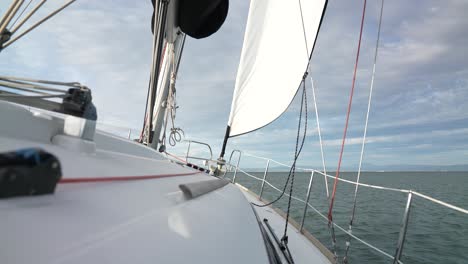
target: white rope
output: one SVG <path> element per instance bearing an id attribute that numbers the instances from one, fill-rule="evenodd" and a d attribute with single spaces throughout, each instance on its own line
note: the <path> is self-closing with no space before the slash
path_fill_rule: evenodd
<path id="1" fill-rule="evenodd" d="M 172 60 L 172 71 L 170 79 L 170 88 L 169 95 L 167 99 L 168 104 L 169 105 L 165 106 L 170 108 L 166 111 L 170 112 L 171 126 L 169 136 L 169 144 L 174 147 L 179 141 L 180 143 L 185 135 L 183 130 L 179 127 L 175 127 L 176 111 L 178 107 L 176 99 L 176 89 L 175 85 L 177 78 L 177 73 L 176 58 L 174 46 L 173 44 L 171 50 Z M 165 121 L 168 122 L 170 121 Z"/>
<path id="2" fill-rule="evenodd" d="M 433 202 L 454 210 L 458 211 L 465 214 L 468 214 L 468 210 L 442 201 L 423 194 L 415 191 L 412 191 L 412 193 L 420 197 Z M 382 186 L 359 183 L 343 179 L 340 178 L 341 181 L 352 184 L 358 184 L 359 186 L 366 187 L 383 190 L 398 192 L 403 193 L 409 193 L 410 191 L 406 189 L 401 189 L 386 187 Z M 265 183 L 272 187 L 272 188 L 277 189 L 266 180 L 265 179 Z M 314 170 L 314 171 L 323 175 L 324 174 L 323 172 Z M 335 177 L 327 174 L 326 177 L 334 178 Z M 301 200 L 298 198 L 292 198 L 294 199 Z"/>
<path id="3" fill-rule="evenodd" d="M 409 193 L 409 190 L 403 189 L 393 188 L 375 185 L 365 184 L 363 183 L 359 183 L 352 181 L 340 178 L 338 178 L 338 180 L 344 182 L 352 184 L 361 186 L 366 187 L 377 189 L 392 191 L 405 193 Z M 333 178 L 335 178 L 335 176 L 330 175 L 326 174 L 326 177 Z M 314 171 L 323 175 L 325 174 L 323 172 L 314 170 Z"/>
<path id="4" fill-rule="evenodd" d="M 376 247 L 362 239 L 350 233 L 336 223 L 333 223 L 333 225 L 343 232 L 349 235 L 353 238 L 372 249 L 393 260 L 394 258 L 393 256 L 386 252 Z M 291 197 L 291 198 L 304 204 L 305 204 L 312 209 L 328 223 L 328 218 L 324 215 L 322 213 L 309 203 L 307 203 L 303 200 L 294 196 Z M 271 184 L 267 181 L 265 181 L 265 183 L 275 190 L 279 192 L 283 192 Z M 289 197 L 289 196 L 286 192 L 285 195 Z M 399 261 L 399 263 L 404 263 L 400 261 Z"/>
<path id="5" fill-rule="evenodd" d="M 367 187 L 369 188 L 389 191 L 404 193 L 408 193 L 411 192 L 407 189 L 403 189 L 393 188 L 383 186 L 360 183 L 340 178 L 337 180 L 344 182 L 351 184 L 358 185 L 362 187 Z M 425 199 L 441 205 L 446 207 L 460 212 L 468 215 L 468 210 L 436 199 L 418 192 L 412 190 L 412 193 Z M 264 157 L 258 156 L 246 152 L 242 152 L 244 156 L 249 156 L 270 161 L 283 166 L 291 167 L 283 163 L 270 159 Z M 302 170 L 308 171 L 312 172 L 313 171 L 323 175 L 330 178 L 334 178 L 334 176 L 330 175 L 318 170 L 310 169 L 303 168 Z M 273 186 L 266 180 L 264 182 L 273 188 L 279 190 Z M 297 198 L 292 198 L 295 199 Z"/>
<path id="6" fill-rule="evenodd" d="M 261 179 L 251 174 L 250 174 L 239 168 L 238 167 L 238 171 L 239 171 L 249 177 L 250 177 L 259 181 L 263 181 L 263 179 Z"/>
<path id="7" fill-rule="evenodd" d="M 313 98 L 314 106 L 316 117 L 316 121 L 317 125 L 320 144 L 320 148 L 321 152 L 322 162 L 324 173 L 326 173 L 326 169 L 325 165 L 323 148 L 321 136 L 320 125 L 316 100 L 314 84 L 313 79 L 311 73 L 310 75 L 312 92 Z M 302 10 L 301 1 L 299 0 L 299 8 L 301 16 L 302 25 L 305 43 L 306 51 L 306 55 L 308 59 L 307 71 L 310 71 L 310 64 L 309 51 L 306 33 L 303 16 Z M 328 183 L 325 178 L 326 194 L 328 199 L 329 196 Z"/>
<path id="8" fill-rule="evenodd" d="M 442 201 L 431 197 L 415 191 L 412 191 L 412 193 L 420 197 L 433 202 L 441 205 L 446 207 L 460 212 L 466 214 L 468 214 L 468 210 Z"/>
<path id="9" fill-rule="evenodd" d="M 393 256 L 386 252 L 376 247 L 371 244 L 347 231 L 343 228 L 337 224 L 333 222 L 333 225 L 343 232 L 347 234 L 358 241 L 372 249 L 393 260 L 394 258 Z M 328 222 L 328 218 L 319 211 L 309 203 L 307 203 L 308 207 L 309 207 L 314 210 L 314 211 Z M 399 261 L 399 263 L 404 263 L 400 261 Z"/>
<path id="10" fill-rule="evenodd" d="M 252 154 L 245 152 L 243 152 L 244 155 L 257 158 L 260 159 L 266 160 L 270 160 L 270 159 L 263 157 Z M 279 163 L 273 160 L 270 161 L 272 161 L 279 164 Z M 287 165 L 285 165 L 288 167 L 291 167 Z"/>
<path id="11" fill-rule="evenodd" d="M 343 228 L 334 222 L 333 221 L 333 225 L 343 232 L 349 235 L 353 238 L 367 246 L 372 249 L 393 260 L 394 258 L 393 256 L 386 252 L 378 248 L 358 237 L 347 231 Z M 303 200 L 299 198 L 292 196 L 291 198 L 302 203 L 307 204 L 307 206 L 311 208 L 319 215 L 326 220 L 327 224 L 328 222 L 328 218 L 319 211 L 309 203 L 307 203 Z M 272 188 L 279 192 L 281 192 L 281 190 L 280 190 L 271 184 L 267 181 L 264 182 L 267 184 Z M 285 195 L 289 197 L 289 195 L 285 193 Z M 400 261 L 399 261 L 399 263 L 404 263 Z"/>
<path id="12" fill-rule="evenodd" d="M 291 165 L 286 165 L 288 164 L 282 163 L 274 160 L 270 160 L 273 162 L 279 165 L 289 168 L 291 168 Z M 297 167 L 296 167 L 296 169 L 301 169 Z"/>
<path id="13" fill-rule="evenodd" d="M 260 159 L 265 160 L 270 160 L 270 161 L 282 166 L 289 168 L 291 168 L 291 165 L 288 165 L 284 163 L 282 163 L 278 161 L 270 159 L 252 154 L 244 152 L 243 151 L 243 155 L 244 155 Z M 296 170 L 311 171 L 314 169 L 308 168 L 304 168 L 296 167 Z"/>
<path id="14" fill-rule="evenodd" d="M 376 247 L 362 239 L 361 239 L 337 224 L 333 222 L 333 225 L 343 232 L 347 234 L 361 243 L 376 251 L 385 256 L 393 260 L 394 256 Z M 412 191 L 412 193 L 420 197 L 433 202 L 454 210 L 458 211 L 465 214 L 468 214 L 468 210 L 456 206 L 436 199 L 418 192 Z M 355 182 L 339 178 L 339 180 L 348 183 L 370 188 L 397 192 L 404 193 L 408 193 L 411 191 L 404 189 L 391 188 L 387 187 L 367 184 Z M 317 210 L 317 209 L 310 204 L 299 198 L 292 196 L 291 198 L 302 203 L 307 204 L 311 208 L 324 219 L 328 222 L 328 218 Z M 240 169 L 238 170 L 248 176 L 260 181 L 264 181 L 263 180 L 248 173 Z M 282 191 L 276 187 L 266 180 L 265 179 L 265 183 L 273 189 L 281 193 Z M 269 159 L 262 157 L 253 155 L 248 153 L 243 153 L 245 155 L 267 160 Z M 334 178 L 333 176 L 324 173 L 316 170 L 312 170 L 323 175 L 327 177 Z M 280 165 L 285 165 L 285 164 L 271 160 L 270 160 L 279 164 Z M 290 197 L 286 192 L 284 196 Z M 404 262 L 398 261 L 399 264 Z"/>
<path id="15" fill-rule="evenodd" d="M 285 196 L 290 197 L 295 200 L 301 202 L 305 204 L 305 201 L 301 199 L 294 196 L 291 196 L 285 192 L 284 194 Z M 275 190 L 281 193 L 282 193 L 282 191 L 268 182 L 266 180 L 265 183 Z"/>
<path id="16" fill-rule="evenodd" d="M 273 162 L 284 167 L 291 168 L 291 165 L 288 165 L 275 160 L 259 156 L 245 152 L 243 152 L 243 156 L 244 155 L 260 159 L 268 161 Z M 317 171 L 311 168 L 308 168 L 296 167 L 296 170 L 300 170 L 308 172 Z"/>
<path id="17" fill-rule="evenodd" d="M 391 188 L 382 186 L 359 183 L 344 179 L 340 178 L 338 178 L 338 180 L 344 182 L 352 184 L 358 184 L 361 186 L 377 189 L 393 191 L 397 192 L 408 193 L 409 191 L 410 190 Z M 290 168 L 291 166 L 285 164 L 274 160 L 259 156 L 254 155 L 243 151 L 243 155 L 257 158 L 265 160 L 270 160 L 270 161 L 282 166 Z M 313 171 L 330 178 L 334 179 L 335 177 L 333 176 L 317 170 L 308 168 L 300 168 L 298 167 L 297 169 L 305 171 L 312 172 Z"/>
<path id="18" fill-rule="evenodd" d="M 348 231 L 350 235 L 355 215 L 357 200 L 357 196 L 359 185 L 362 167 L 362 163 L 363 159 L 366 140 L 367 134 L 369 117 L 370 113 L 372 98 L 374 84 L 376 67 L 378 54 L 379 45 L 383 13 L 384 5 L 384 0 L 382 0 L 381 3 L 380 15 L 379 20 L 377 37 L 374 56 L 373 67 L 370 88 L 369 92 L 367 110 L 364 129 L 362 142 L 356 182 L 353 199 L 353 205 L 349 223 Z M 345 256 L 344 257 L 343 262 L 347 263 L 347 255 L 349 250 L 350 244 L 350 238 L 346 242 Z"/>
<path id="19" fill-rule="evenodd" d="M 318 109 L 316 101 L 315 88 L 314 81 L 311 74 L 310 78 L 311 80 L 312 93 L 314 105 L 315 112 L 316 116 L 316 120 L 318 132 L 320 147 L 321 156 L 323 169 L 323 171 L 326 175 L 326 168 L 324 154 L 323 147 L 323 143 L 321 133 L 321 129 L 319 119 Z M 325 176 L 324 177 L 325 181 L 325 185 L 327 198 L 329 198 L 329 191 L 328 182 Z"/>

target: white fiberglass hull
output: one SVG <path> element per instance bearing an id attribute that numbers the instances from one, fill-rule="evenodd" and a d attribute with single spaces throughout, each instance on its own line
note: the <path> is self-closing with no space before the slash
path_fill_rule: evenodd
<path id="1" fill-rule="evenodd" d="M 27 110 L 23 107 L 0 101 L 0 153 L 28 147 L 39 147 L 57 156 L 62 166 L 63 182 L 58 184 L 55 194 L 50 195 L 19 197 L 0 200 L 0 262 L 9 264 L 26 263 L 186 263 L 268 263 L 268 256 L 256 217 L 249 203 L 237 186 L 231 184 L 191 200 L 185 198 L 179 188 L 179 184 L 213 179 L 213 177 L 176 164 L 150 149 L 136 143 L 99 132 L 95 136 L 95 147 L 93 152 L 88 149 L 84 151 L 68 146 L 54 144 L 51 140 L 57 120 L 42 113 Z M 304 238 L 290 243 L 297 263 L 330 263 L 323 255 L 317 254 L 316 247 Z M 149 175 L 160 176 L 152 179 L 134 180 L 130 178 Z M 126 179 L 122 181 L 94 181 L 108 177 Z"/>

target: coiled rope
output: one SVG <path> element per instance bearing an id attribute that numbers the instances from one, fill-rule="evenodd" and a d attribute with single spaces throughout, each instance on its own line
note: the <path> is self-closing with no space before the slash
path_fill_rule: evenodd
<path id="1" fill-rule="evenodd" d="M 178 107 L 176 103 L 176 91 L 175 87 L 176 77 L 175 52 L 173 46 L 171 46 L 171 50 L 170 52 L 171 56 L 172 66 L 169 88 L 169 94 L 166 101 L 166 115 L 164 127 L 164 132 L 162 140 L 162 144 L 165 145 L 166 143 L 166 137 L 167 125 L 171 120 L 171 125 L 169 133 L 169 137 L 168 141 L 170 146 L 174 146 L 183 139 L 185 135 L 184 131 L 179 127 L 175 127 L 176 110 Z"/>

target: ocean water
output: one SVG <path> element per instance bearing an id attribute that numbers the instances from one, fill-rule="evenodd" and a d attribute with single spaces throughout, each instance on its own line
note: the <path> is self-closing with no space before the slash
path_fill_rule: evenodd
<path id="1" fill-rule="evenodd" d="M 415 196 L 413 196 L 408 229 L 403 251 L 402 262 L 418 264 L 434 263 L 455 264 L 468 264 L 468 216 Z M 405 206 L 408 194 L 360 187 L 359 186 L 355 219 L 353 225 L 353 234 L 358 237 L 394 256 Z M 362 183 L 414 190 L 463 208 L 468 208 L 468 172 L 364 172 L 360 175 Z M 338 182 L 333 215 L 335 223 L 347 229 L 351 215 L 354 191 L 354 185 L 343 182 Z M 348 255 L 349 263 L 392 263 L 391 259 L 382 255 L 374 250 L 351 238 L 350 250 Z M 325 219 L 309 208 L 306 218 L 305 228 L 331 250 L 331 236 Z M 326 216 L 328 212 L 328 204 L 326 196 L 325 181 L 323 175 L 315 174 L 309 202 Z M 296 173 L 294 187 L 294 196 L 305 200 L 310 177 L 310 173 Z M 239 172 L 235 181 L 258 194 L 262 183 Z M 287 176 L 287 172 L 269 172 L 266 179 L 277 188 L 282 189 Z M 343 257 L 345 244 L 349 236 L 335 228 L 338 256 Z M 291 216 L 300 224 L 305 205 L 294 200 L 292 202 Z M 262 197 L 271 201 L 280 194 L 266 184 Z M 288 197 L 284 197 L 274 205 L 286 212 Z M 340 177 L 354 181 L 357 174 L 350 172 L 343 172 Z M 252 172 L 257 177 L 262 178 L 264 173 Z M 332 189 L 333 179 L 328 179 L 329 188 Z"/>

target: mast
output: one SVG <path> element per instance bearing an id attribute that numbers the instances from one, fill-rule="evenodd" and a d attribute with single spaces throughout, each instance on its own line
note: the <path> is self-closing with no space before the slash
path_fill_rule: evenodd
<path id="1" fill-rule="evenodd" d="M 154 12 L 153 16 L 154 22 L 152 25 L 153 33 L 153 44 L 152 65 L 150 79 L 149 89 L 148 94 L 147 111 L 145 118 L 145 136 L 143 139 L 146 145 L 150 146 L 153 136 L 153 124 L 152 120 L 157 88 L 157 81 L 159 76 L 163 43 L 164 39 L 165 27 L 166 20 L 165 17 L 167 13 L 167 1 L 161 0 L 153 1 L 154 8 Z"/>
<path id="2" fill-rule="evenodd" d="M 177 7 L 177 1 L 158 0 L 154 2 L 154 24 L 152 25 L 154 33 L 153 38 L 153 56 L 147 106 L 148 111 L 145 117 L 145 136 L 143 140 L 145 144 L 157 150 L 159 143 L 159 139 L 167 108 L 164 103 L 169 95 L 170 81 L 170 77 L 172 72 L 178 69 L 172 66 L 178 64 L 181 56 L 183 44 L 185 40 L 185 35 L 179 32 L 176 25 Z M 171 56 L 174 52 L 176 56 Z"/>
<path id="3" fill-rule="evenodd" d="M 208 0 L 200 2 L 172 0 L 152 0 L 154 11 L 152 27 L 153 31 L 153 45 L 152 64 L 143 131 L 139 141 L 155 149 L 159 149 L 161 135 L 165 132 L 163 130 L 169 108 L 167 105 L 168 98 L 174 90 L 175 81 L 182 52 L 185 40 L 185 34 L 197 39 L 204 38 L 210 36 L 218 30 L 224 22 L 228 12 L 229 0 Z"/>
<path id="4" fill-rule="evenodd" d="M 154 104 L 153 125 L 154 130 L 153 139 L 150 145 L 153 149 L 158 149 L 162 132 L 163 124 L 168 121 L 165 118 L 169 109 L 167 102 L 171 89 L 175 89 L 174 85 L 175 77 L 178 71 L 178 66 L 179 66 L 185 40 L 185 34 L 179 34 L 173 43 L 169 42 L 166 44 L 165 49 L 164 57 L 161 63 L 162 65 L 161 70 L 161 77 L 158 82 L 160 90 Z M 170 79 L 174 78 L 174 80 Z"/>

